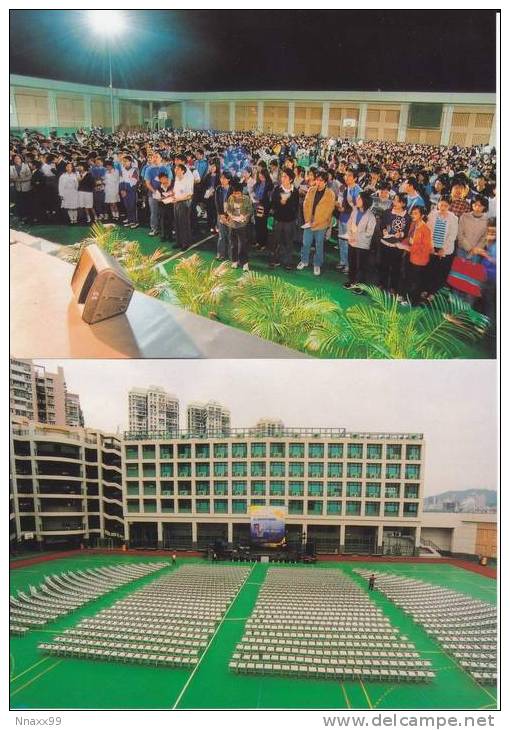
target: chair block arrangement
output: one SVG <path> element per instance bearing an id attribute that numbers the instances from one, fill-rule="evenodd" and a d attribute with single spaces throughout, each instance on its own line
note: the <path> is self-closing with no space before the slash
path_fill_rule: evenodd
<path id="1" fill-rule="evenodd" d="M 335 569 L 297 569 L 274 568 L 269 569 L 252 614 L 246 623 L 244 634 L 229 662 L 229 669 L 239 673 L 270 674 L 340 680 L 357 679 L 397 682 L 428 682 L 435 677 L 430 661 L 421 659 L 413 644 L 396 629 L 367 595 L 354 581 Z"/>
<path id="2" fill-rule="evenodd" d="M 196 665 L 218 625 L 250 571 L 248 567 L 184 565 L 173 572 L 160 577 L 91 617 L 83 619 L 74 627 L 66 630 L 52 641 L 39 644 L 39 649 L 46 653 L 60 656 L 189 669 Z"/>
<path id="3" fill-rule="evenodd" d="M 497 682 L 497 610 L 494 604 L 472 598 L 456 591 L 438 586 L 422 581 L 382 572 L 375 572 L 377 589 L 408 614 L 452 656 L 462 668 L 478 682 L 492 684 Z M 374 572 L 358 569 L 356 573 L 367 579 Z"/>
<path id="4" fill-rule="evenodd" d="M 55 575 L 47 576 L 42 584 L 35 588 L 31 586 L 28 593 L 20 591 L 14 596 L 10 596 L 10 634 L 21 636 L 32 628 L 38 628 L 65 615 L 113 590 L 168 566 L 169 562 L 157 562 L 116 565 L 93 569 L 70 571 Z"/>

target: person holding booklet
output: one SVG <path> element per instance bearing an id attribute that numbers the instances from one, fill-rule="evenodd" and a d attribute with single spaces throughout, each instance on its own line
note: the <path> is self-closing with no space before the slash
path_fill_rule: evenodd
<path id="1" fill-rule="evenodd" d="M 297 266 L 298 271 L 308 267 L 312 242 L 315 246 L 314 263 L 314 275 L 319 277 L 324 259 L 324 239 L 335 207 L 336 199 L 332 190 L 327 188 L 328 176 L 326 172 L 318 171 L 316 178 L 316 184 L 311 187 L 306 195 L 303 205 L 303 213 L 305 222 L 302 227 L 304 231 L 301 253 L 301 260 Z"/>
<path id="2" fill-rule="evenodd" d="M 270 266 L 274 268 L 282 265 L 288 270 L 292 269 L 293 245 L 299 206 L 299 193 L 293 184 L 295 175 L 291 169 L 284 168 L 281 173 L 281 182 L 272 192 L 271 205 L 274 215 L 275 223 L 273 235 L 274 239 L 271 254 Z"/>
<path id="3" fill-rule="evenodd" d="M 382 216 L 383 237 L 381 239 L 381 254 L 379 270 L 379 278 L 380 286 L 387 291 L 394 294 L 399 292 L 402 275 L 403 251 L 401 245 L 408 233 L 411 220 L 406 208 L 407 204 L 406 196 L 398 192 L 394 197 L 391 209 L 384 212 Z"/>
<path id="4" fill-rule="evenodd" d="M 232 193 L 227 199 L 225 208 L 226 212 L 226 221 L 230 229 L 231 252 L 232 268 L 242 267 L 244 271 L 249 271 L 248 256 L 248 241 L 247 226 L 253 213 L 253 207 L 249 196 L 243 193 L 243 184 L 236 180 L 231 185 Z"/>

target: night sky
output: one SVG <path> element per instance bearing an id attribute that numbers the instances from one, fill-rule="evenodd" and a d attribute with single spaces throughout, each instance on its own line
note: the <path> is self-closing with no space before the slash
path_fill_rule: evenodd
<path id="1" fill-rule="evenodd" d="M 113 48 L 114 86 L 121 88 L 174 91 L 297 90 L 345 90 L 494 92 L 496 84 L 496 10 L 427 11 L 261 10 L 170 11 L 166 10 L 125 11 L 130 29 Z M 100 85 L 107 84 L 106 40 L 92 34 L 84 10 L 11 10 L 11 73 Z"/>

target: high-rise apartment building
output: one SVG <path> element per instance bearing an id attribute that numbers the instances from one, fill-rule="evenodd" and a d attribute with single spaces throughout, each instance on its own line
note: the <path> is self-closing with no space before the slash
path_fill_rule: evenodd
<path id="1" fill-rule="evenodd" d="M 140 434 L 156 433 L 175 434 L 179 429 L 179 401 L 177 397 L 166 392 L 163 388 L 156 386 L 151 386 L 147 388 L 132 388 L 129 392 L 129 432 Z"/>
<path id="2" fill-rule="evenodd" d="M 56 373 L 49 372 L 45 367 L 35 364 L 29 360 L 11 358 L 10 365 L 10 412 L 12 416 L 26 417 L 31 420 L 58 426 L 83 426 L 83 417 L 80 405 L 79 395 L 68 393 L 63 368 L 59 366 Z"/>
<path id="3" fill-rule="evenodd" d="M 227 435 L 230 433 L 231 421 L 230 411 L 216 401 L 210 401 L 206 403 L 189 403 L 187 410 L 187 429 L 189 433 L 197 436 L 206 435 Z"/>

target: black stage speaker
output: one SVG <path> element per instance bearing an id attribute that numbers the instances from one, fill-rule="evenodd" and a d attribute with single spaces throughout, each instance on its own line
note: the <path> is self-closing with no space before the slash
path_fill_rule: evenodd
<path id="1" fill-rule="evenodd" d="M 72 277 L 71 287 L 79 305 L 83 305 L 82 319 L 90 325 L 123 313 L 127 310 L 134 290 L 133 285 L 120 265 L 114 258 L 105 252 L 96 244 L 91 244 L 83 250 Z"/>

